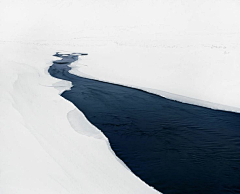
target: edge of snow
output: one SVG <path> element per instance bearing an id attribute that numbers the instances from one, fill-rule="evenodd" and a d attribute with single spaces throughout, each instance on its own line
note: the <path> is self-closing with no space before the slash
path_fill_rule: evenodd
<path id="1" fill-rule="evenodd" d="M 192 98 L 185 96 L 180 95 L 171 93 L 156 89 L 138 86 L 134 85 L 126 84 L 122 82 L 117 82 L 113 80 L 109 81 L 97 78 L 87 74 L 80 71 L 80 67 L 78 67 L 78 63 L 77 61 L 68 66 L 72 67 L 71 68 L 71 70 L 69 72 L 72 74 L 86 78 L 90 79 L 107 83 L 109 83 L 123 86 L 141 90 L 152 94 L 158 95 L 162 97 L 166 98 L 170 100 L 176 101 L 187 104 L 199 106 L 212 109 L 215 110 L 227 111 L 231 112 L 240 113 L 240 108 L 220 104 L 206 101 Z"/>

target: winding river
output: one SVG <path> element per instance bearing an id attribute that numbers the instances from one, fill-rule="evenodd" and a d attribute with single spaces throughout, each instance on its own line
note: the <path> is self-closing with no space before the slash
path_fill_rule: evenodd
<path id="1" fill-rule="evenodd" d="M 54 55 L 63 59 L 61 60 L 56 60 L 49 69 L 49 73 L 54 77 L 72 82 L 73 86 L 71 90 L 63 92 L 61 96 L 70 101 L 86 115 L 87 119 L 107 136 L 110 142 L 112 148 L 118 157 L 138 176 L 147 183 L 165 194 L 217 194 L 240 193 L 240 114 L 210 109 L 169 100 L 165 98 L 139 90 L 94 80 L 83 78 L 69 73 L 70 68 L 68 65 L 77 60 L 80 54 L 64 54 L 57 53 Z"/>

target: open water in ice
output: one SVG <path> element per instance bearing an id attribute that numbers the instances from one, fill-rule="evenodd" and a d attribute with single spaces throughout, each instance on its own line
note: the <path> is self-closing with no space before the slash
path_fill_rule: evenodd
<path id="1" fill-rule="evenodd" d="M 108 138 L 112 148 L 118 157 L 122 159 L 132 171 L 144 181 L 158 190 L 166 194 L 217 194 L 240 193 L 240 114 L 210 109 L 169 100 L 162 97 L 139 90 L 84 78 L 70 74 L 68 65 L 79 58 L 76 54 L 63 55 L 58 53 L 54 55 L 62 58 L 62 60 L 54 61 L 48 72 L 54 77 L 73 82 L 73 86 L 70 91 L 65 91 L 62 96 L 73 103 L 85 114 L 89 121 L 102 131 Z"/>

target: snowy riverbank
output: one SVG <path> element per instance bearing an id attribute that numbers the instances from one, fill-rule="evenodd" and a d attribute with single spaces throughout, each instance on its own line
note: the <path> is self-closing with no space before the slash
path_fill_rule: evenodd
<path id="1" fill-rule="evenodd" d="M 196 40 L 191 42 L 190 38 L 186 38 L 184 44 L 180 45 L 154 45 L 158 43 L 149 42 L 142 43 L 143 40 L 136 40 L 136 42 L 128 45 L 119 45 L 115 43 L 109 44 L 102 46 L 101 50 L 97 48 L 93 49 L 87 49 L 89 55 L 81 58 L 70 67 L 74 68 L 70 72 L 74 74 L 89 78 L 136 88 L 142 89 L 151 93 L 157 94 L 173 100 L 215 109 L 231 111 L 236 112 L 240 112 L 240 103 L 239 99 L 240 95 L 240 79 L 237 72 L 240 72 L 240 57 L 239 59 L 240 46 L 234 40 L 237 41 L 237 36 L 231 36 L 232 40 L 224 44 L 222 39 L 227 37 L 219 35 L 218 41 L 212 43 L 211 36 L 203 36 L 203 41 L 210 42 L 205 44 L 207 45 L 196 43 Z M 200 37 L 197 37 L 199 42 Z"/>
<path id="2" fill-rule="evenodd" d="M 45 46 L 28 44 L 14 43 L 1 43 L 0 48 L 2 56 L 0 63 L 1 67 L 0 76 L 1 89 L 0 104 L 1 108 L 0 137 L 0 194 L 51 193 L 97 193 L 127 193 L 131 194 L 136 193 L 159 193 L 148 186 L 138 178 L 118 159 L 110 148 L 108 141 L 102 133 L 88 122 L 82 113 L 77 110 L 71 103 L 63 99 L 55 88 L 60 90 L 69 88 L 70 83 L 58 80 L 51 77 L 47 72 L 47 70 L 51 64 L 53 51 Z"/>

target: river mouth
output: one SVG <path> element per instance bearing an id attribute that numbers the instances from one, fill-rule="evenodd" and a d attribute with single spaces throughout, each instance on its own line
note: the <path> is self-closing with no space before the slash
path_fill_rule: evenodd
<path id="1" fill-rule="evenodd" d="M 182 103 L 166 99 L 162 97 L 136 89 L 126 87 L 83 78 L 69 73 L 70 68 L 68 65 L 77 60 L 81 53 L 67 54 L 56 53 L 54 56 L 62 58 L 62 60 L 56 60 L 49 69 L 49 73 L 54 77 L 72 82 L 73 86 L 70 90 L 62 93 L 62 97 L 72 102 L 79 110 L 83 112 L 89 121 L 103 132 L 108 138 L 112 148 L 116 154 L 134 173 L 151 186 L 166 194 L 203 194 L 240 193 L 240 114 L 210 109 Z"/>

